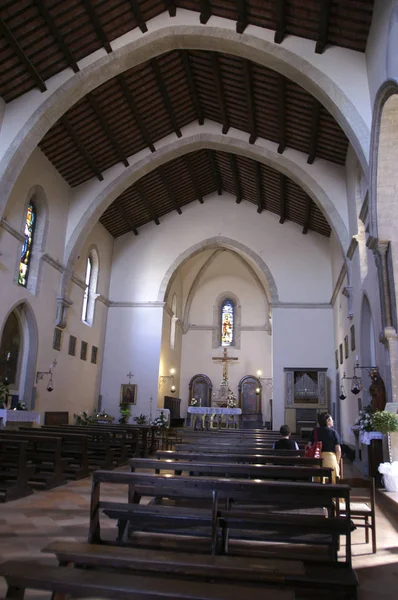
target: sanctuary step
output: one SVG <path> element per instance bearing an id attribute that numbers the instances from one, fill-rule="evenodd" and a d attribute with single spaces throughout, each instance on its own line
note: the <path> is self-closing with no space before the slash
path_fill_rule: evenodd
<path id="1" fill-rule="evenodd" d="M 241 429 L 263 429 L 263 418 L 261 413 L 255 413 L 253 414 L 241 414 Z"/>

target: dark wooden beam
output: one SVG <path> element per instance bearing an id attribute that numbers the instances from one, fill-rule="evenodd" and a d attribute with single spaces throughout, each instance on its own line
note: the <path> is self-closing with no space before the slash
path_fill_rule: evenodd
<path id="1" fill-rule="evenodd" d="M 100 41 L 102 45 L 108 53 L 112 53 L 112 49 L 104 30 L 97 15 L 91 0 L 83 0 L 84 5 L 97 36 Z"/>
<path id="2" fill-rule="evenodd" d="M 164 170 L 163 166 L 159 166 L 156 171 L 161 180 L 163 185 L 166 189 L 169 196 L 171 200 L 174 205 L 174 207 L 178 214 L 182 214 L 181 208 L 180 207 L 173 189 L 168 179 L 168 177 Z"/>
<path id="3" fill-rule="evenodd" d="M 130 0 L 130 5 L 136 21 L 140 29 L 143 33 L 147 32 L 147 26 L 144 19 L 143 18 L 141 10 L 139 4 L 136 0 Z"/>
<path id="4" fill-rule="evenodd" d="M 280 218 L 279 223 L 283 224 L 285 220 L 286 202 L 285 204 L 286 182 L 286 177 L 284 174 L 280 173 L 280 186 L 279 190 L 280 200 Z"/>
<path id="5" fill-rule="evenodd" d="M 165 4 L 171 18 L 176 16 L 176 7 L 175 0 L 165 0 Z"/>
<path id="6" fill-rule="evenodd" d="M 254 96 L 253 91 L 253 87 L 252 66 L 249 60 L 245 59 L 242 59 L 242 63 L 245 87 L 246 92 L 247 108 L 247 114 L 249 130 L 250 134 L 249 143 L 254 144 L 257 138 L 256 121 L 256 114 Z"/>
<path id="7" fill-rule="evenodd" d="M 150 148 L 151 152 L 155 152 L 155 147 L 150 136 L 143 120 L 136 105 L 133 95 L 130 89 L 125 80 L 124 75 L 120 75 L 116 78 L 122 90 L 125 99 L 135 119 L 143 139 L 146 145 Z"/>
<path id="8" fill-rule="evenodd" d="M 167 89 L 163 79 L 159 65 L 156 58 L 153 58 L 150 62 L 152 70 L 155 76 L 159 90 L 163 99 L 164 104 L 169 117 L 176 135 L 180 138 L 182 135 L 179 127 L 177 121 L 175 113 L 167 91 Z"/>
<path id="9" fill-rule="evenodd" d="M 274 38 L 274 42 L 279 44 L 283 41 L 286 34 L 286 0 L 276 0 L 276 18 L 277 26 Z"/>
<path id="10" fill-rule="evenodd" d="M 200 0 L 200 23 L 205 25 L 211 16 L 211 8 L 210 1 L 208 0 Z"/>
<path id="11" fill-rule="evenodd" d="M 324 51 L 328 41 L 328 33 L 330 12 L 332 0 L 320 0 L 320 15 L 317 40 L 315 50 L 316 53 L 320 54 Z"/>
<path id="12" fill-rule="evenodd" d="M 203 125 L 204 121 L 204 117 L 202 108 L 200 104 L 199 97 L 193 72 L 190 64 L 189 53 L 185 50 L 181 50 L 180 53 L 183 62 L 186 75 L 187 79 L 190 89 L 195 108 L 197 114 L 199 125 Z"/>
<path id="13" fill-rule="evenodd" d="M 120 215 L 125 222 L 134 233 L 137 237 L 138 235 L 138 231 L 135 225 L 122 205 L 120 201 L 116 201 L 115 205 Z"/>
<path id="14" fill-rule="evenodd" d="M 79 68 L 73 56 L 62 35 L 56 26 L 50 13 L 43 1 L 44 0 L 34 0 L 35 5 L 57 43 L 59 47 L 63 53 L 68 65 L 72 68 L 75 73 L 79 71 Z"/>
<path id="15" fill-rule="evenodd" d="M 237 21 L 236 28 L 237 33 L 242 34 L 246 28 L 248 24 L 248 16 L 247 11 L 246 0 L 237 0 L 238 8 L 238 17 Z"/>
<path id="16" fill-rule="evenodd" d="M 309 155 L 307 161 L 308 164 L 312 164 L 314 162 L 316 155 L 318 138 L 319 130 L 319 123 L 320 119 L 321 105 L 318 100 L 314 99 L 313 102 L 312 120 L 311 125 L 311 133 L 310 148 Z"/>
<path id="17" fill-rule="evenodd" d="M 218 195 L 222 195 L 222 181 L 221 176 L 218 170 L 213 150 L 208 149 L 206 152 L 208 159 L 210 163 L 212 174 L 215 185 Z"/>
<path id="18" fill-rule="evenodd" d="M 195 173 L 195 171 L 191 161 L 189 157 L 189 155 L 185 155 L 184 158 L 184 162 L 188 171 L 194 190 L 198 200 L 202 204 L 204 203 L 203 196 L 201 192 L 199 183 Z"/>
<path id="19" fill-rule="evenodd" d="M 305 212 L 304 224 L 302 232 L 303 234 L 307 234 L 309 226 L 310 220 L 311 206 L 312 202 L 310 198 L 308 197 L 307 196 Z"/>
<path id="20" fill-rule="evenodd" d="M 210 52 L 212 67 L 213 76 L 216 89 L 219 107 L 221 116 L 221 120 L 223 124 L 222 131 L 223 135 L 227 133 L 230 127 L 229 122 L 226 105 L 224 92 L 223 85 L 221 69 L 219 63 L 218 56 L 216 52 Z"/>
<path id="21" fill-rule="evenodd" d="M 79 135 L 75 132 L 66 115 L 61 117 L 61 121 L 66 129 L 68 133 L 73 140 L 79 151 L 85 159 L 90 168 L 100 181 L 103 181 L 103 176 L 89 153 L 80 139 Z"/>
<path id="22" fill-rule="evenodd" d="M 286 121 L 285 117 L 286 113 L 286 80 L 283 75 L 279 74 L 278 77 L 278 117 L 279 139 L 278 153 L 282 154 L 286 146 Z"/>
<path id="23" fill-rule="evenodd" d="M 4 21 L 0 17 L 0 32 L 4 37 L 7 41 L 22 63 L 28 70 L 30 74 L 35 81 L 37 85 L 41 92 L 43 92 L 47 90 L 46 84 L 35 67 L 22 48 Z"/>
<path id="24" fill-rule="evenodd" d="M 159 219 L 153 209 L 145 191 L 142 187 L 140 182 L 138 180 L 135 184 L 135 188 L 138 195 L 141 201 L 145 206 L 151 216 L 152 220 L 154 221 L 156 225 L 160 225 Z"/>
<path id="25" fill-rule="evenodd" d="M 234 181 L 234 185 L 236 198 L 236 203 L 240 203 L 242 200 L 242 194 L 240 180 L 239 171 L 235 154 L 229 153 L 230 166 L 232 175 Z"/>
<path id="26" fill-rule="evenodd" d="M 260 214 L 264 210 L 265 206 L 265 199 L 263 190 L 262 186 L 261 165 L 258 161 L 255 164 L 255 171 L 256 169 L 255 178 L 258 208 L 256 212 Z"/>
<path id="27" fill-rule="evenodd" d="M 112 133 L 100 107 L 97 100 L 92 94 L 88 94 L 87 97 L 91 107 L 96 115 L 99 121 L 101 126 L 105 132 L 109 140 L 116 152 L 118 156 L 120 161 L 124 164 L 125 168 L 129 166 L 129 163 L 125 155 L 116 139 Z"/>

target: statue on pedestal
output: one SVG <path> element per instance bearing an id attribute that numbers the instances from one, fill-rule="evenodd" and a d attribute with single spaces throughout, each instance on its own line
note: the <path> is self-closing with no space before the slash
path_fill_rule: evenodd
<path id="1" fill-rule="evenodd" d="M 369 388 L 369 392 L 372 398 L 371 406 L 373 411 L 384 411 L 386 404 L 386 392 L 384 383 L 379 373 L 378 369 L 373 369 L 370 373 L 370 375 L 372 382 Z"/>

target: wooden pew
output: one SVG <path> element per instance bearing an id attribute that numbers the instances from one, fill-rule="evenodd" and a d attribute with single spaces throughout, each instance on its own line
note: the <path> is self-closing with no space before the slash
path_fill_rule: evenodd
<path id="1" fill-rule="evenodd" d="M 234 444 L 228 443 L 220 444 L 210 443 L 196 444 L 178 443 L 175 445 L 176 451 L 189 451 L 213 453 L 217 453 L 221 452 L 226 453 L 230 452 L 235 453 L 237 450 L 248 453 L 263 452 L 265 453 L 273 449 L 273 444 L 263 443 L 265 444 L 249 443 Z M 305 446 L 300 448 L 304 454 Z M 297 452 L 293 450 L 289 452 Z"/>
<path id="2" fill-rule="evenodd" d="M 29 478 L 35 473 L 35 465 L 29 463 L 28 452 L 28 442 L 23 440 L 0 438 L 0 501 L 5 502 L 17 499 L 33 493 L 32 487 L 28 484 Z"/>
<path id="3" fill-rule="evenodd" d="M 114 459 L 115 451 L 111 446 L 111 436 L 109 432 L 102 430 L 102 428 L 90 428 L 83 426 L 72 426 L 67 425 L 63 426 L 46 426 L 42 428 L 45 431 L 50 432 L 54 435 L 57 435 L 63 432 L 79 432 L 86 435 L 88 439 L 87 454 L 89 470 L 94 470 L 100 468 L 111 469 L 118 465 L 117 461 Z"/>
<path id="4" fill-rule="evenodd" d="M 234 585 L 222 584 L 215 585 L 211 582 L 197 581 L 194 586 L 190 581 L 174 579 L 155 579 L 149 576 L 101 571 L 89 571 L 77 568 L 72 570 L 61 567 L 45 566 L 37 561 L 8 561 L 0 564 L 0 575 L 4 577 L 8 586 L 7 595 L 8 599 L 22 600 L 25 589 L 29 589 L 50 591 L 57 600 L 64 600 L 67 594 L 77 597 L 115 598 L 123 600 L 168 600 L 175 598 L 182 600 L 239 600 L 248 590 L 247 586 L 235 582 Z M 291 590 L 261 589 L 250 589 L 251 600 L 294 600 L 294 592 Z"/>
<path id="5" fill-rule="evenodd" d="M 262 453 L 221 453 L 193 452 L 171 451 L 157 451 L 154 456 L 159 459 L 179 460 L 197 462 L 217 463 L 218 462 L 228 462 L 255 464 L 295 465 L 300 466 L 313 466 L 317 465 L 322 466 L 322 458 L 311 458 L 302 456 L 298 456 L 294 453 L 290 455 L 290 451 L 284 451 L 281 453 L 278 451 Z"/>
<path id="6" fill-rule="evenodd" d="M 29 485 L 34 488 L 42 490 L 47 489 L 63 484 L 65 481 L 64 469 L 65 465 L 61 455 L 61 447 L 62 441 L 60 437 L 45 437 L 35 434 L 33 429 L 32 433 L 13 431 L 8 432 L 4 431 L 0 431 L 0 440 L 26 440 L 28 444 L 28 453 L 29 461 L 35 466 L 34 473 L 29 476 Z"/>
<path id="7" fill-rule="evenodd" d="M 325 478 L 329 484 L 332 480 L 332 469 L 325 467 L 310 466 L 272 465 L 257 465 L 229 463 L 216 463 L 198 462 L 162 460 L 158 459 L 145 459 L 135 458 L 129 460 L 130 468 L 130 472 L 135 472 L 140 469 L 151 470 L 158 474 L 161 470 L 172 471 L 176 474 L 180 474 L 185 471 L 191 473 L 195 477 L 203 475 L 207 476 L 228 477 L 235 477 L 257 479 L 288 480 L 297 481 L 311 481 L 315 478 Z"/>
<path id="8" fill-rule="evenodd" d="M 89 476 L 88 453 L 88 436 L 81 433 L 66 433 L 62 430 L 48 431 L 44 428 L 34 428 L 34 434 L 43 436 L 52 437 L 55 435 L 61 438 L 62 442 L 61 449 L 61 457 L 65 461 L 64 472 L 66 479 L 71 480 L 77 480 Z M 23 432 L 32 433 L 32 428 L 23 427 L 19 427 L 18 431 Z"/>

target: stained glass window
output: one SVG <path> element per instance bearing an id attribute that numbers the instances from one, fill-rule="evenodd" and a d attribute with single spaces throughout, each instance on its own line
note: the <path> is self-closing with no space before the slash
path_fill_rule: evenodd
<path id="1" fill-rule="evenodd" d="M 33 203 L 29 203 L 28 209 L 25 222 L 24 235 L 25 239 L 23 245 L 19 269 L 18 283 L 26 288 L 28 279 L 30 262 L 31 262 L 33 240 L 36 221 L 36 211 Z"/>
<path id="2" fill-rule="evenodd" d="M 82 320 L 86 322 L 88 321 L 88 308 L 90 288 L 91 278 L 92 266 L 92 262 L 89 256 L 87 260 L 85 282 L 86 286 L 84 294 L 83 303 L 82 316 Z"/>
<path id="3" fill-rule="evenodd" d="M 234 306 L 230 300 L 226 300 L 223 304 L 221 310 L 221 346 L 230 346 L 233 344 L 234 322 Z"/>

